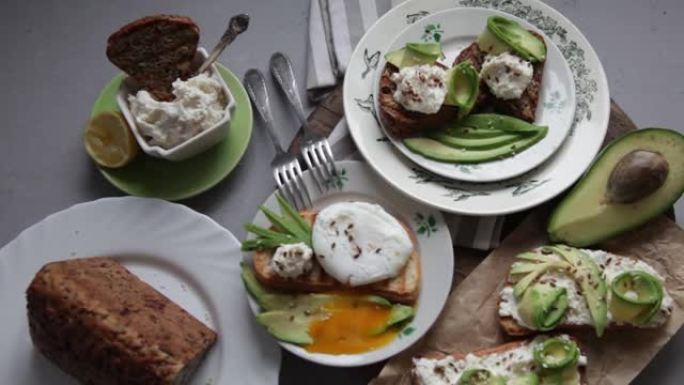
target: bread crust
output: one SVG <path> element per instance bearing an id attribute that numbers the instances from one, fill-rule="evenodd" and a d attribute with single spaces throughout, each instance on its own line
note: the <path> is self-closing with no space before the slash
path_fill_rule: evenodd
<path id="1" fill-rule="evenodd" d="M 313 263 L 313 268 L 302 276 L 292 279 L 283 278 L 273 272 L 269 264 L 275 250 L 264 250 L 253 253 L 253 266 L 256 279 L 264 286 L 280 290 L 300 292 L 346 292 L 362 294 L 372 294 L 381 296 L 393 302 L 412 304 L 417 300 L 420 290 L 421 271 L 419 254 L 415 249 L 400 274 L 396 277 L 372 284 L 358 287 L 350 287 L 339 282 L 326 273 L 314 258 Z M 300 213 L 310 223 L 314 222 L 316 213 L 311 211 L 305 211 Z M 404 226 L 410 235 L 409 229 Z"/>
<path id="2" fill-rule="evenodd" d="M 96 257 L 56 262 L 45 265 L 36 275 L 27 290 L 27 305 L 30 335 L 36 348 L 45 356 L 82 383 L 94 385 L 176 385 L 185 384 L 217 338 L 216 333 L 157 291 L 139 279 L 112 258 Z"/>
<path id="3" fill-rule="evenodd" d="M 150 92 L 156 99 L 167 101 L 175 98 L 172 92 L 172 83 L 177 79 L 185 80 L 191 76 L 195 69 L 192 65 L 197 49 L 199 38 L 199 28 L 190 17 L 171 15 L 156 15 L 141 18 L 127 24 L 108 37 L 106 54 L 109 60 L 115 65 L 134 79 L 144 89 Z"/>
<path id="4" fill-rule="evenodd" d="M 500 353 L 515 349 L 531 342 L 531 339 L 526 339 L 504 343 L 500 345 L 475 351 L 471 353 L 479 357 Z M 453 357 L 454 359 L 459 360 L 465 359 L 468 353 L 456 352 L 449 354 L 441 352 L 432 351 L 416 357 L 414 358 L 419 358 L 442 359 L 449 355 Z M 586 385 L 586 367 L 580 366 L 578 370 L 580 374 L 580 384 Z M 422 385 L 415 374 L 415 370 L 411 370 L 412 385 Z M 576 339 L 571 336 L 569 337 L 577 344 L 581 352 L 581 347 Z"/>
<path id="5" fill-rule="evenodd" d="M 456 119 L 458 115 L 458 108 L 454 106 L 443 105 L 437 113 L 433 114 L 426 114 L 408 110 L 396 101 L 393 95 L 397 85 L 391 79 L 391 75 L 399 71 L 397 67 L 387 62 L 381 73 L 378 99 L 379 111 L 379 116 L 384 126 L 391 135 L 400 138 L 402 138 L 419 135 L 430 129 L 437 128 L 447 123 Z M 445 69 L 444 65 L 436 64 Z"/>

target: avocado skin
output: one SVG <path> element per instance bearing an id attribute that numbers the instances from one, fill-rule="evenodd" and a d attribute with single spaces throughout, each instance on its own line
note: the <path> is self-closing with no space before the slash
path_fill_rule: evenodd
<path id="1" fill-rule="evenodd" d="M 558 205 L 550 216 L 547 228 L 549 238 L 553 241 L 577 247 L 583 247 L 596 244 L 645 224 L 671 207 L 684 194 L 684 135 L 670 129 L 662 128 L 646 128 L 628 133 L 614 140 L 599 154 L 586 173 Z M 657 151 L 667 160 L 670 169 L 663 186 L 652 194 L 630 204 L 610 203 L 606 198 L 608 180 L 615 166 L 622 158 L 619 154 L 625 155 L 635 150 Z M 584 216 L 571 219 L 579 212 L 588 213 Z M 589 215 L 588 210 L 594 214 Z"/>

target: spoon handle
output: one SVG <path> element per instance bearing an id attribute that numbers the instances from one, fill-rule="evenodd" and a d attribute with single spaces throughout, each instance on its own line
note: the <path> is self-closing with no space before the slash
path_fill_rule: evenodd
<path id="1" fill-rule="evenodd" d="M 303 126 L 307 129 L 307 120 L 299 93 L 291 62 L 287 56 L 280 52 L 276 52 L 271 56 L 270 63 L 270 70 L 277 83 L 285 94 L 288 100 L 294 109 L 297 116 Z"/>
<path id="2" fill-rule="evenodd" d="M 249 16 L 246 14 L 241 14 L 234 16 L 230 19 L 228 27 L 222 36 L 218 44 L 214 48 L 208 57 L 199 68 L 197 72 L 198 74 L 203 72 L 209 68 L 213 64 L 228 45 L 233 42 L 236 37 L 247 29 L 249 22 Z"/>
<path id="3" fill-rule="evenodd" d="M 276 150 L 277 153 L 283 153 L 284 151 L 278 139 L 276 134 L 271 111 L 269 96 L 264 77 L 260 71 L 256 69 L 250 69 L 245 74 L 243 82 L 245 88 L 253 103 L 254 108 L 262 119 L 267 129 L 267 133 Z"/>

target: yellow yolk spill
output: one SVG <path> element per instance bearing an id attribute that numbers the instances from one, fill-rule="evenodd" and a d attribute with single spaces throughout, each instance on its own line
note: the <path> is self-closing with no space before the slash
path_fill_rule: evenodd
<path id="1" fill-rule="evenodd" d="M 313 339 L 313 343 L 305 347 L 307 351 L 332 354 L 350 354 L 370 351 L 386 345 L 394 339 L 399 332 L 394 327 L 378 335 L 376 330 L 382 330 L 390 315 L 390 308 L 369 302 L 347 297 L 343 297 L 325 305 L 325 309 L 331 314 L 328 318 L 312 322 L 309 328 L 309 332 Z"/>

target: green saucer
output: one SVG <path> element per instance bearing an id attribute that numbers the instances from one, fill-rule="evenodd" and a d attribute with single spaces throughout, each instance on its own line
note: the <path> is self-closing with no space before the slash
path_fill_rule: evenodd
<path id="1" fill-rule="evenodd" d="M 230 174 L 245 153 L 250 140 L 252 129 L 252 112 L 249 98 L 239 79 L 230 71 L 222 65 L 217 65 L 220 73 L 233 95 L 236 103 L 227 137 L 220 143 L 205 152 L 187 160 L 175 162 L 151 157 L 141 152 L 133 162 L 120 169 L 98 168 L 105 178 L 120 190 L 134 196 L 151 197 L 174 201 L 189 198 L 210 189 Z M 120 74 L 110 81 L 100 94 L 93 107 L 91 116 L 106 111 L 119 111 L 115 97 L 125 74 Z"/>

